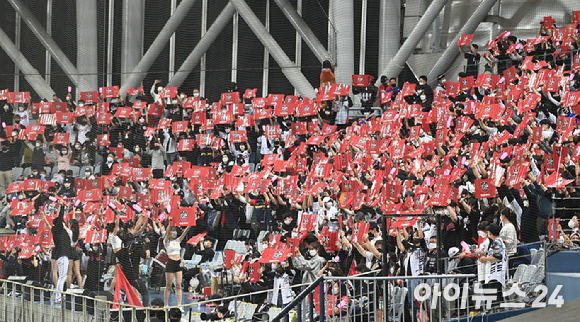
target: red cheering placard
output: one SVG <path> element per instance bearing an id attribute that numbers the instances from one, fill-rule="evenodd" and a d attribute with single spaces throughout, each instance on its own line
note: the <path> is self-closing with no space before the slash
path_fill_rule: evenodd
<path id="1" fill-rule="evenodd" d="M 475 194 L 476 198 L 480 199 L 487 198 L 494 198 L 496 195 L 496 188 L 493 180 L 491 179 L 482 179 L 480 180 L 475 180 Z"/>
<path id="2" fill-rule="evenodd" d="M 196 226 L 196 221 L 195 208 L 190 207 L 188 208 L 182 208 L 172 209 L 170 216 L 171 216 L 172 220 L 172 225 L 177 226 Z"/>
<path id="3" fill-rule="evenodd" d="M 353 227 L 353 231 L 352 235 L 351 240 L 354 243 L 363 243 L 364 241 L 364 235 L 368 233 L 369 228 L 370 224 L 368 223 L 355 223 Z"/>
<path id="4" fill-rule="evenodd" d="M 458 43 L 458 46 L 462 46 L 466 45 L 471 44 L 472 41 L 474 36 L 473 34 L 468 34 L 466 35 L 461 35 L 460 39 Z"/>

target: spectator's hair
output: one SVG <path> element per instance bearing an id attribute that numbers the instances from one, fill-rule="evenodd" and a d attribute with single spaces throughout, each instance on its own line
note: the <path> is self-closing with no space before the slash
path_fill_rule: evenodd
<path id="1" fill-rule="evenodd" d="M 354 269 L 356 272 L 365 273 L 370 271 L 366 265 L 367 264 L 358 264 Z"/>
<path id="2" fill-rule="evenodd" d="M 314 249 L 318 251 L 321 249 L 321 244 L 317 241 L 314 242 L 309 245 Z"/>
<path id="3" fill-rule="evenodd" d="M 511 35 L 507 37 L 508 40 L 513 42 L 514 43 L 518 42 L 517 41 L 517 37 L 513 35 Z"/>
<path id="4" fill-rule="evenodd" d="M 169 318 L 181 318 L 182 314 L 179 308 L 171 308 L 169 312 Z"/>
<path id="5" fill-rule="evenodd" d="M 426 81 L 427 83 L 428 79 L 426 75 L 422 75 L 418 78 L 421 80 L 422 79 Z"/>
<path id="6" fill-rule="evenodd" d="M 487 231 L 487 227 L 489 224 L 490 223 L 486 221 L 482 221 L 478 226 L 478 230 L 482 230 Z"/>
<path id="7" fill-rule="evenodd" d="M 161 298 L 153 298 L 155 299 L 151 300 L 150 306 L 157 306 L 161 308 L 163 308 L 165 304 L 164 305 L 164 300 Z"/>
<path id="8" fill-rule="evenodd" d="M 476 44 L 472 44 L 472 46 L 476 49 L 478 49 L 478 45 Z"/>

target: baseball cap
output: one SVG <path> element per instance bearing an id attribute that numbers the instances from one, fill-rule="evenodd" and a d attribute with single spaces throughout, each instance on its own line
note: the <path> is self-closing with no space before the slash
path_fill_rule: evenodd
<path id="1" fill-rule="evenodd" d="M 454 257 L 459 253 L 459 249 L 456 247 L 451 247 L 448 251 L 448 255 L 450 258 Z"/>

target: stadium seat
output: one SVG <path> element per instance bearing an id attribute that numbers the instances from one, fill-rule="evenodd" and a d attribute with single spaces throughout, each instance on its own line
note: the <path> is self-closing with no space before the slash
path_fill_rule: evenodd
<path id="1" fill-rule="evenodd" d="M 18 181 L 21 176 L 22 176 L 24 168 L 16 167 L 12 169 L 12 178 L 13 182 L 14 182 Z"/>
<path id="2" fill-rule="evenodd" d="M 73 177 L 78 178 L 80 173 L 80 168 L 77 166 L 71 166 L 70 169 L 73 173 Z"/>
<path id="3" fill-rule="evenodd" d="M 47 178 L 52 178 L 52 167 L 45 166 L 44 169 L 46 172 Z"/>
<path id="4" fill-rule="evenodd" d="M 532 256 L 531 261 L 531 265 L 536 265 L 536 266 L 545 264 L 544 263 L 544 258 L 545 254 L 544 249 L 540 249 Z"/>
<path id="5" fill-rule="evenodd" d="M 524 273 L 528 266 L 524 264 L 520 265 L 519 265 L 516 270 L 512 279 L 513 283 L 519 283 L 521 280 L 524 274 Z"/>

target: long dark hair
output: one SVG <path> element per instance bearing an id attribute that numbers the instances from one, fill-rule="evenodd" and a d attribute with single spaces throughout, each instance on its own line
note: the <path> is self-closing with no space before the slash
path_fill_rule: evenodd
<path id="1" fill-rule="evenodd" d="M 72 237 L 72 241 L 76 242 L 78 240 L 79 234 L 79 224 L 77 220 L 76 219 L 72 219 L 70 220 L 69 221 L 69 226 L 72 232 L 73 232 Z"/>

